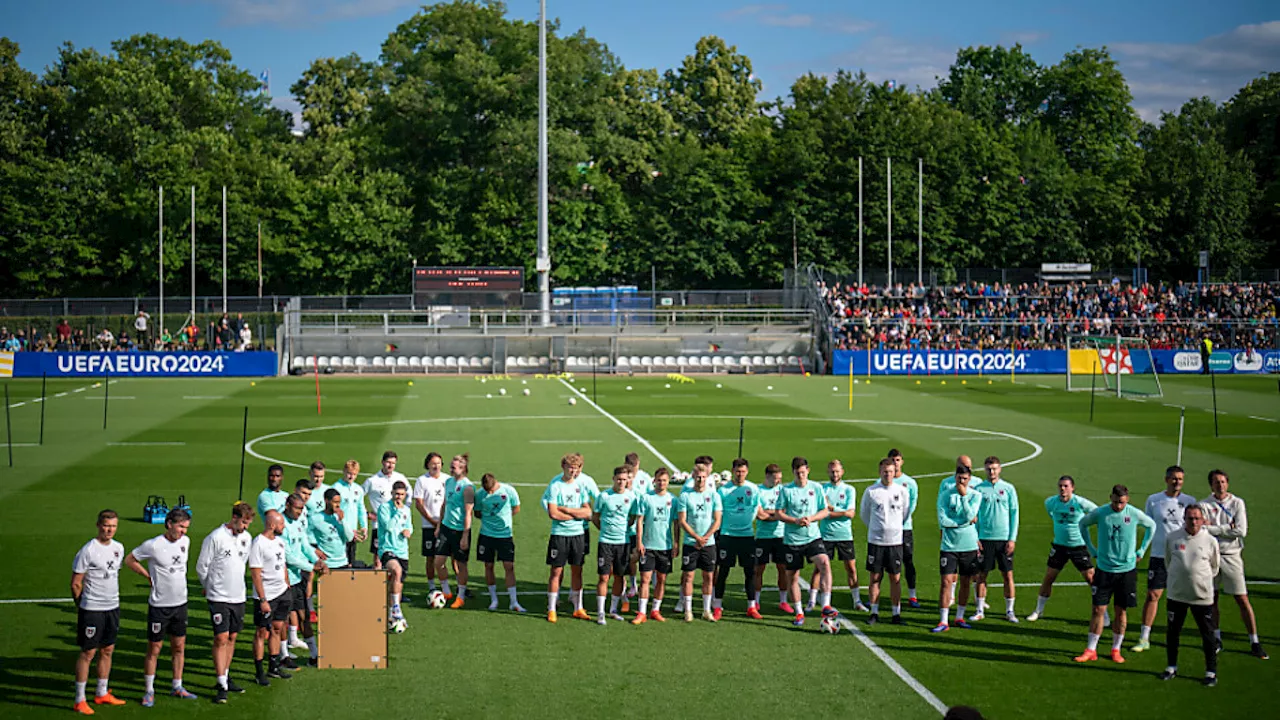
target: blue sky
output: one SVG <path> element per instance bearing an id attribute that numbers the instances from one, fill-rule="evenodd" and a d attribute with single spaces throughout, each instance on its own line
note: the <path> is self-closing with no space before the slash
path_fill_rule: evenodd
<path id="1" fill-rule="evenodd" d="M 865 70 L 871 78 L 931 88 L 962 46 L 1020 42 L 1042 64 L 1052 64 L 1075 46 L 1109 46 L 1129 81 L 1140 115 L 1155 120 L 1160 110 L 1175 110 L 1190 96 L 1207 95 L 1220 102 L 1259 72 L 1280 71 L 1280 8 L 1257 0 L 1086 0 L 1034 2 L 1023 0 L 901 0 L 895 3 L 809 0 L 755 3 L 738 0 L 548 0 L 548 12 L 568 33 L 580 28 L 608 45 L 627 67 L 675 68 L 701 35 L 718 34 L 750 57 L 765 88 L 763 97 L 787 96 L 792 80 L 806 72 L 828 73 L 840 68 Z M 256 73 L 270 68 L 275 104 L 296 110 L 287 88 L 314 58 L 357 53 L 367 59 L 376 58 L 387 35 L 422 4 L 411 0 L 72 0 L 37 2 L 13 0 L 0 5 L 0 33 L 21 43 L 23 66 L 38 72 L 54 60 L 58 46 L 66 41 L 108 52 L 110 41 L 145 31 L 195 41 L 213 38 L 229 48 L 237 64 Z M 537 0 L 507 2 L 510 16 L 536 20 Z"/>

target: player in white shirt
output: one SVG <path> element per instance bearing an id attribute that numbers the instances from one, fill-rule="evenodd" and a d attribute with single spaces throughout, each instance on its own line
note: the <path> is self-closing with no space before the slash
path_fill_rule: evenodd
<path id="1" fill-rule="evenodd" d="M 1167 585 L 1167 568 L 1165 562 L 1165 540 L 1167 534 L 1184 528 L 1184 508 L 1196 504 L 1195 498 L 1183 492 L 1184 468 L 1175 465 L 1167 467 L 1164 478 L 1166 489 L 1147 497 L 1144 512 L 1156 522 L 1156 529 L 1151 547 L 1147 579 L 1147 591 L 1143 609 L 1140 639 L 1131 649 L 1135 652 L 1142 652 L 1150 648 L 1149 636 L 1158 611 L 1158 605 Z"/>
<path id="2" fill-rule="evenodd" d="M 71 581 L 71 592 L 77 606 L 77 639 L 80 649 L 75 668 L 75 711 L 89 716 L 95 713 L 86 700 L 86 688 L 90 666 L 96 655 L 98 675 L 94 705 L 124 705 L 125 701 L 116 698 L 108 689 L 113 654 L 118 633 L 120 612 L 118 577 L 124 554 L 123 545 L 114 539 L 118 526 L 118 516 L 113 510 L 102 510 L 97 517 L 97 536 L 83 546 L 75 556 Z"/>
<path id="3" fill-rule="evenodd" d="M 896 465 L 893 460 L 886 458 L 879 463 L 880 480 L 867 488 L 862 495 L 860 516 L 867 529 L 867 569 L 870 574 L 869 584 L 870 614 L 866 623 L 875 625 L 879 619 L 879 600 L 882 579 L 886 573 L 889 577 L 892 609 L 891 624 L 901 625 L 901 582 L 903 527 L 909 502 L 907 487 L 895 483 Z"/>
<path id="4" fill-rule="evenodd" d="M 429 452 L 426 457 L 424 463 L 425 472 L 415 480 L 413 495 L 414 507 L 422 518 L 421 525 L 422 530 L 421 551 L 425 561 L 426 574 L 428 582 L 428 594 L 437 589 L 437 580 L 441 583 L 443 592 L 447 600 L 452 598 L 448 578 L 447 564 L 442 574 L 436 572 L 435 556 L 436 526 L 442 522 L 444 503 L 446 476 L 442 473 L 443 461 L 442 456 L 435 452 Z"/>
<path id="5" fill-rule="evenodd" d="M 288 679 L 293 675 L 282 668 L 280 658 L 280 643 L 291 606 L 291 594 L 287 576 L 286 543 L 282 536 L 285 528 L 284 518 L 279 512 L 271 510 L 264 519 L 265 531 L 252 540 L 248 561 L 254 589 L 256 630 L 253 643 L 257 684 L 264 686 L 270 686 L 269 677 Z M 270 651 L 267 671 L 263 666 L 264 649 Z"/>
<path id="6" fill-rule="evenodd" d="M 213 702 L 224 705 L 230 692 L 243 693 L 244 689 L 230 680 L 229 675 L 236 639 L 243 626 L 246 593 L 245 570 L 249 554 L 251 537 L 247 531 L 255 515 L 254 507 L 243 501 L 233 504 L 231 520 L 212 531 L 203 541 L 196 569 L 208 603 L 214 635 L 212 649 L 214 668 L 217 685 Z"/>
<path id="7" fill-rule="evenodd" d="M 382 454 L 380 470 L 368 478 L 363 485 L 364 494 L 369 504 L 367 515 L 370 529 L 370 547 L 374 560 L 374 569 L 382 570 L 381 555 L 378 545 L 378 534 L 376 528 L 378 510 L 383 503 L 391 500 L 392 487 L 396 481 L 404 482 L 407 488 L 409 483 L 406 477 L 395 469 L 398 462 L 398 456 L 394 451 L 388 450 Z"/>
<path id="8" fill-rule="evenodd" d="M 1206 522 L 1205 529 L 1218 540 L 1220 551 L 1220 567 L 1216 582 L 1222 593 L 1233 596 L 1236 601 L 1251 644 L 1251 655 L 1263 660 L 1270 659 L 1260 643 L 1255 615 L 1249 599 L 1242 554 L 1248 530 L 1247 512 L 1244 500 L 1229 492 L 1229 478 L 1225 470 L 1215 469 L 1208 473 L 1208 481 L 1212 494 L 1200 503 Z M 1215 643 L 1218 650 L 1222 650 L 1220 621 L 1217 599 L 1215 595 L 1212 620 L 1215 631 Z"/>
<path id="9" fill-rule="evenodd" d="M 171 695 L 182 699 L 196 699 L 195 695 L 185 690 L 182 681 L 185 658 L 185 643 L 188 621 L 187 565 L 189 560 L 190 539 L 187 535 L 190 524 L 190 515 L 185 511 L 175 507 L 166 516 L 164 533 L 142 543 L 125 557 L 125 564 L 134 572 L 147 579 L 151 587 L 148 603 L 148 647 L 144 662 L 144 695 L 142 701 L 143 707 L 152 707 L 154 703 L 154 683 L 159 657 L 165 636 L 169 637 L 172 660 L 173 679 Z"/>

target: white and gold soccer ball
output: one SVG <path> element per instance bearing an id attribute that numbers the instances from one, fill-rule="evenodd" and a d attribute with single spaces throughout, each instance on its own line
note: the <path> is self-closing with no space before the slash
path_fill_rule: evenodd
<path id="1" fill-rule="evenodd" d="M 399 618 L 392 621 L 390 625 L 390 630 L 395 633 L 398 634 L 405 632 L 407 628 L 407 623 L 403 618 Z"/>
<path id="2" fill-rule="evenodd" d="M 571 397 L 568 399 L 568 403 L 571 407 L 572 406 L 576 405 L 577 401 L 575 397 Z"/>
<path id="3" fill-rule="evenodd" d="M 531 392 L 529 388 L 524 388 L 522 392 L 524 396 L 530 396 Z"/>
<path id="4" fill-rule="evenodd" d="M 444 594 L 438 590 L 434 590 L 428 596 L 428 605 L 433 609 L 443 609 L 447 602 Z"/>
<path id="5" fill-rule="evenodd" d="M 822 633 L 835 635 L 841 633 L 841 627 L 836 617 L 832 616 L 822 618 L 819 628 Z"/>

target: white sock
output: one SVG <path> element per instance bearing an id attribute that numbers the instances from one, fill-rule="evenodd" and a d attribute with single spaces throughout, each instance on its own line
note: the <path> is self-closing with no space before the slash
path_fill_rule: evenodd
<path id="1" fill-rule="evenodd" d="M 1257 644 L 1260 642 L 1258 634 L 1249 634 L 1250 644 Z"/>
<path id="2" fill-rule="evenodd" d="M 754 602 L 757 606 L 759 604 L 760 600 L 761 591 L 757 590 L 754 594 Z"/>
<path id="3" fill-rule="evenodd" d="M 154 693 L 154 685 L 155 675 L 144 675 L 144 692 L 150 694 Z"/>
<path id="4" fill-rule="evenodd" d="M 311 659 L 318 659 L 318 646 L 314 637 L 304 639 L 308 647 Z"/>
<path id="5" fill-rule="evenodd" d="M 831 606 L 831 594 L 828 590 L 828 592 L 822 592 L 820 595 L 821 601 L 823 608 Z"/>
<path id="6" fill-rule="evenodd" d="M 96 697 L 101 697 L 108 694 L 108 686 L 109 682 L 108 679 L 100 678 L 97 680 L 96 693 Z"/>
<path id="7" fill-rule="evenodd" d="M 611 595 L 610 600 L 610 614 L 617 614 L 620 605 L 621 597 L 620 595 Z"/>
<path id="8" fill-rule="evenodd" d="M 1142 625 L 1140 632 L 1140 641 L 1145 642 L 1149 640 L 1151 630 L 1151 626 L 1147 625 Z"/>
<path id="9" fill-rule="evenodd" d="M 401 599 L 401 593 L 392 593 L 391 595 L 393 607 L 400 605 Z"/>
<path id="10" fill-rule="evenodd" d="M 1215 629 L 1214 634 L 1215 639 L 1220 641 L 1221 639 L 1221 630 L 1219 629 Z"/>
<path id="11" fill-rule="evenodd" d="M 554 611 L 557 609 L 559 593 L 557 592 L 548 592 L 548 611 Z"/>
<path id="12" fill-rule="evenodd" d="M 225 689 L 227 688 L 228 680 L 228 675 L 216 675 L 216 681 L 219 688 Z"/>
<path id="13" fill-rule="evenodd" d="M 787 602 L 788 598 L 787 597 L 787 592 L 783 589 L 778 587 L 779 604 Z"/>
<path id="14" fill-rule="evenodd" d="M 638 575 L 634 574 L 629 577 L 630 583 L 630 588 L 632 592 L 639 593 Z"/>
<path id="15" fill-rule="evenodd" d="M 918 597 L 917 596 L 916 588 L 912 587 L 913 588 L 908 588 L 908 597 L 913 599 Z"/>
<path id="16" fill-rule="evenodd" d="M 640 598 L 640 615 L 646 615 L 648 611 L 649 598 Z"/>
<path id="17" fill-rule="evenodd" d="M 976 596 L 976 606 L 975 615 L 979 615 L 984 614 L 984 610 L 988 607 L 986 603 L 986 599 L 985 596 Z"/>
<path id="18" fill-rule="evenodd" d="M 681 607 L 681 612 L 692 612 L 692 596 L 681 595 L 680 601 Z"/>
<path id="19" fill-rule="evenodd" d="M 712 601 L 713 599 L 711 595 L 705 595 L 705 593 L 702 597 L 703 603 L 703 609 L 704 613 L 710 613 L 712 610 Z"/>
<path id="20" fill-rule="evenodd" d="M 182 682 L 181 678 L 174 678 L 172 681 L 172 689 L 176 691 L 182 688 Z"/>
<path id="21" fill-rule="evenodd" d="M 861 591 L 859 586 L 852 587 L 852 594 L 855 604 L 862 604 L 862 600 Z"/>
<path id="22" fill-rule="evenodd" d="M 437 591 L 437 581 L 433 578 L 428 580 L 429 592 Z"/>
<path id="23" fill-rule="evenodd" d="M 652 610 L 655 612 L 660 612 L 660 607 L 663 601 L 663 598 L 658 598 L 653 601 L 653 605 Z"/>
<path id="24" fill-rule="evenodd" d="M 675 606 L 674 611 L 678 613 L 683 612 L 684 606 L 684 597 L 682 594 L 678 599 Z"/>
<path id="25" fill-rule="evenodd" d="M 1104 609 L 1104 627 L 1108 627 L 1112 624 L 1110 615 L 1108 610 Z"/>
<path id="26" fill-rule="evenodd" d="M 571 590 L 571 597 L 573 601 L 575 612 L 579 610 L 583 610 L 583 590 Z"/>
<path id="27" fill-rule="evenodd" d="M 874 602 L 871 606 L 870 615 L 879 615 L 879 602 Z"/>
<path id="28" fill-rule="evenodd" d="M 816 604 L 818 595 L 818 590 L 815 588 L 811 588 L 809 591 L 809 604 L 812 605 Z"/>
<path id="29" fill-rule="evenodd" d="M 1113 634 L 1113 643 L 1112 648 L 1113 652 L 1121 649 L 1125 635 L 1122 633 L 1117 634 Z"/>
<path id="30" fill-rule="evenodd" d="M 940 611 L 942 625 L 949 625 L 950 608 L 942 608 Z"/>
<path id="31" fill-rule="evenodd" d="M 718 609 L 722 609 L 722 598 L 713 598 L 712 605 L 712 610 Z"/>
<path id="32" fill-rule="evenodd" d="M 288 625 L 288 640 L 290 644 L 295 644 L 298 640 L 298 626 L 294 625 Z"/>
<path id="33" fill-rule="evenodd" d="M 892 612 L 893 616 L 901 616 L 901 603 L 896 603 L 892 605 Z"/>
<path id="34" fill-rule="evenodd" d="M 1049 599 L 1049 597 L 1041 595 L 1037 599 L 1037 604 L 1035 612 L 1038 615 L 1044 614 L 1043 613 L 1046 605 Z"/>
<path id="35" fill-rule="evenodd" d="M 602 595 L 597 595 L 597 615 L 602 617 L 605 613 L 606 596 Z"/>
<path id="36" fill-rule="evenodd" d="M 1177 666 L 1175 665 L 1171 665 L 1166 667 L 1166 672 L 1172 673 L 1176 674 L 1177 670 Z"/>
<path id="37" fill-rule="evenodd" d="M 496 604 L 498 602 L 497 591 L 497 585 L 488 585 L 488 590 L 491 600 L 491 602 Z"/>
<path id="38" fill-rule="evenodd" d="M 512 586 L 507 588 L 507 590 L 511 606 L 515 607 L 519 605 L 517 597 L 517 586 Z"/>
<path id="39" fill-rule="evenodd" d="M 1006 614 L 1010 614 L 1014 613 L 1015 598 L 1006 598 Z"/>
<path id="40" fill-rule="evenodd" d="M 1096 651 L 1097 647 L 1100 637 L 1100 635 L 1092 633 L 1089 633 L 1087 637 L 1087 649 L 1090 650 Z"/>
<path id="41" fill-rule="evenodd" d="M 966 605 L 957 605 L 957 611 L 956 618 L 958 622 L 964 620 L 966 609 Z"/>
<path id="42" fill-rule="evenodd" d="M 77 703 L 86 701 L 86 690 L 87 682 L 75 682 L 76 696 L 75 702 Z"/>
<path id="43" fill-rule="evenodd" d="M 758 607 L 759 603 L 758 598 L 758 594 L 757 592 L 755 599 L 750 600 L 748 603 L 748 608 L 754 608 Z"/>

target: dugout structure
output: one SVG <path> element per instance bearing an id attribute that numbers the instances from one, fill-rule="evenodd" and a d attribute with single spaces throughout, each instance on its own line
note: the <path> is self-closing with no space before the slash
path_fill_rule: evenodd
<path id="1" fill-rule="evenodd" d="M 1118 397 L 1162 397 L 1163 393 L 1157 369 L 1147 340 L 1133 337 L 1090 335 L 1077 335 L 1067 337 L 1067 359 L 1066 390 L 1071 391 L 1101 391 L 1113 393 Z"/>
<path id="2" fill-rule="evenodd" d="M 387 582 L 386 573 L 369 569 L 338 569 L 318 579 L 318 666 L 322 669 L 384 669 L 388 667 L 387 604 Z"/>

